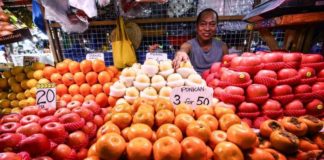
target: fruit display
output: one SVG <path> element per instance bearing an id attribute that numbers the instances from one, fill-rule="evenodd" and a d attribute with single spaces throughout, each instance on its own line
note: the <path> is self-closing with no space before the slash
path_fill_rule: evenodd
<path id="1" fill-rule="evenodd" d="M 172 88 L 183 86 L 206 86 L 206 82 L 202 78 L 200 75 L 195 72 L 190 62 L 183 62 L 180 64 L 180 68 L 176 69 L 172 68 L 172 60 L 161 61 L 159 64 L 156 60 L 149 59 L 144 62 L 144 65 L 138 64 L 134 64 L 132 67 L 126 68 L 121 71 L 120 80 L 114 83 L 110 88 L 110 95 L 115 97 L 119 97 L 131 104 L 138 98 L 142 97 L 153 100 L 159 98 L 157 97 L 168 99 L 170 95 Z"/>
<path id="2" fill-rule="evenodd" d="M 100 128 L 103 123 L 104 116 L 107 112 L 106 108 L 101 108 L 94 100 L 88 100 L 82 103 L 76 101 L 72 101 L 67 104 L 62 104 L 57 106 L 58 110 L 50 109 L 41 109 L 36 106 L 29 106 L 22 109 L 21 113 L 16 113 L 3 116 L 0 121 L 0 159 L 15 159 L 12 157 L 21 157 L 19 159 L 29 159 L 33 158 L 38 159 L 50 159 L 59 160 L 66 159 L 83 160 L 87 155 L 89 146 L 96 136 L 97 129 Z"/>
<path id="3" fill-rule="evenodd" d="M 14 67 L 8 71 L 4 71 L 0 80 L 0 104 L 1 114 L 17 113 L 21 111 L 22 108 L 31 105 L 35 105 L 36 91 L 37 91 L 36 86 L 39 83 L 47 83 L 50 81 L 45 78 L 43 70 L 45 67 L 44 63 L 36 62 L 31 65 L 32 66 L 20 67 L 21 66 Z"/>
<path id="4" fill-rule="evenodd" d="M 253 128 L 258 128 L 262 121 L 270 118 L 277 119 L 283 116 L 301 116 L 308 114 L 321 118 L 324 118 L 323 100 L 324 102 L 324 84 L 323 80 L 324 66 L 323 56 L 316 54 L 288 53 L 279 52 L 267 53 L 262 52 L 254 54 L 245 52 L 240 56 L 235 54 L 225 55 L 221 63 L 214 63 L 209 70 L 202 73 L 202 77 L 206 80 L 208 86 L 214 88 L 214 97 L 219 98 L 221 101 L 235 105 L 237 109 L 237 114 L 242 118 L 252 122 Z"/>

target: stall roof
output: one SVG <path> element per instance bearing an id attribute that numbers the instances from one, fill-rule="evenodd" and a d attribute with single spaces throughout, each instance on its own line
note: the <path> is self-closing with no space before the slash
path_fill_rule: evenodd
<path id="1" fill-rule="evenodd" d="M 324 0 L 271 0 L 257 6 L 248 14 L 242 19 L 249 22 L 256 22 L 261 20 L 284 15 L 289 14 L 303 13 L 312 12 L 324 11 Z"/>

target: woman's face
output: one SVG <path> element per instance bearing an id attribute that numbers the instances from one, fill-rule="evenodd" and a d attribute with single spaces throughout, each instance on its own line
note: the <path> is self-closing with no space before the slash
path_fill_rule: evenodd
<path id="1" fill-rule="evenodd" d="M 197 25 L 197 29 L 196 27 L 198 37 L 200 40 L 207 41 L 211 39 L 212 39 L 216 32 L 217 26 L 216 17 L 215 13 L 211 12 L 207 12 L 202 15 L 200 20 Z"/>

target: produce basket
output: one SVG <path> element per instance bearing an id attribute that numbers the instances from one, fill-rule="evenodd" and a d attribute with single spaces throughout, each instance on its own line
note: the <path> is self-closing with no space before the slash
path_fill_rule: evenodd
<path id="1" fill-rule="evenodd" d="M 270 118 L 275 119 L 282 116 L 283 114 L 283 109 L 279 109 L 281 110 L 271 110 L 263 111 L 263 114 L 269 117 Z"/>
<path id="2" fill-rule="evenodd" d="M 310 85 L 316 82 L 317 82 L 317 78 L 315 75 L 314 77 L 308 78 L 304 78 L 300 80 L 300 84 L 310 84 Z"/>
<path id="3" fill-rule="evenodd" d="M 275 62 L 273 63 L 264 63 L 263 69 L 271 70 L 276 71 L 283 69 L 285 66 L 286 65 L 285 62 Z"/>
<path id="4" fill-rule="evenodd" d="M 294 100 L 294 95 L 292 94 L 288 95 L 280 96 L 274 96 L 271 98 L 278 101 L 282 104 L 287 104 L 292 101 Z"/>
<path id="5" fill-rule="evenodd" d="M 223 92 L 220 96 L 220 98 L 223 102 L 228 103 L 234 104 L 235 105 L 239 104 L 245 100 L 245 97 L 244 96 L 236 95 L 226 94 L 228 93 Z"/>
<path id="6" fill-rule="evenodd" d="M 278 80 L 277 80 L 273 78 L 262 76 L 255 76 L 254 79 L 254 83 L 261 84 L 262 84 L 268 87 L 269 88 L 270 88 L 274 87 L 278 85 Z"/>
<path id="7" fill-rule="evenodd" d="M 256 104 L 262 104 L 266 102 L 269 98 L 269 93 L 267 96 L 253 97 L 254 98 L 249 97 L 248 96 L 247 101 L 252 102 Z"/>
<path id="8" fill-rule="evenodd" d="M 278 84 L 280 85 L 285 84 L 290 85 L 293 86 L 291 85 L 296 85 L 300 83 L 301 77 L 302 76 L 298 75 L 297 76 L 281 80 L 278 80 Z"/>

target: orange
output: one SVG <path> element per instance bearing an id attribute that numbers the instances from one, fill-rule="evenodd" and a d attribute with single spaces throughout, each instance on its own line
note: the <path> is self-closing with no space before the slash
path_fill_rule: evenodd
<path id="1" fill-rule="evenodd" d="M 74 100 L 78 101 L 82 103 L 84 102 L 84 96 L 80 95 L 81 94 L 77 94 L 73 96 L 71 100 L 74 101 Z"/>
<path id="2" fill-rule="evenodd" d="M 141 111 L 145 111 L 149 112 L 153 114 L 155 113 L 154 110 L 153 106 L 149 104 L 143 103 L 145 104 L 142 104 L 138 107 L 137 112 Z"/>
<path id="3" fill-rule="evenodd" d="M 153 131 L 153 136 L 152 134 L 151 142 L 153 143 L 157 140 L 157 136 L 155 131 Z"/>
<path id="4" fill-rule="evenodd" d="M 103 159 L 116 160 L 120 159 L 121 155 L 122 155 L 126 148 L 126 143 L 122 136 L 116 133 L 108 133 L 100 137 L 96 143 L 96 147 L 97 153 L 98 153 L 100 158 Z"/>
<path id="5" fill-rule="evenodd" d="M 131 140 L 128 144 L 126 150 L 128 158 L 128 160 L 147 160 L 151 159 L 151 155 L 152 149 L 153 147 L 151 142 L 147 139 L 142 137 L 138 137 Z"/>
<path id="6" fill-rule="evenodd" d="M 222 142 L 217 145 L 214 150 L 214 159 L 225 160 L 230 158 L 234 160 L 244 160 L 244 156 L 241 150 L 238 146 L 233 143 L 225 141 L 226 142 Z"/>
<path id="7" fill-rule="evenodd" d="M 138 137 L 143 137 L 147 139 L 151 139 L 153 134 L 153 132 L 151 128 L 147 125 L 142 123 L 138 123 L 136 124 L 132 124 L 130 127 L 127 135 L 129 140 L 131 140 Z"/>
<path id="8" fill-rule="evenodd" d="M 45 68 L 45 64 L 40 62 L 34 62 L 33 64 L 32 62 L 32 66 L 31 64 L 32 69 L 37 70 L 43 70 Z"/>
<path id="9" fill-rule="evenodd" d="M 154 160 L 179 160 L 181 156 L 181 146 L 180 144 L 175 138 L 167 136 L 159 139 L 155 142 L 153 146 L 153 150 Z"/>
<path id="10" fill-rule="evenodd" d="M 73 84 L 74 84 L 73 74 L 69 73 L 65 73 L 62 77 L 62 80 L 63 84 L 67 85 L 65 86 L 69 86 Z"/>
<path id="11" fill-rule="evenodd" d="M 226 114 L 222 116 L 219 120 L 220 129 L 224 131 L 227 131 L 228 128 L 234 124 L 240 124 L 241 122 L 241 120 L 237 115 L 229 113 L 230 114 Z"/>
<path id="12" fill-rule="evenodd" d="M 107 95 L 109 95 L 110 91 L 110 86 L 113 84 L 111 83 L 106 83 L 102 86 L 104 87 L 102 88 L 104 93 Z"/>
<path id="13" fill-rule="evenodd" d="M 92 62 L 92 67 L 93 71 L 98 73 L 105 70 L 105 65 L 104 61 L 97 59 L 93 61 Z"/>
<path id="14" fill-rule="evenodd" d="M 102 83 L 102 85 L 111 81 L 111 77 L 108 72 L 104 71 L 103 71 L 99 73 L 98 76 L 98 80 L 101 85 Z"/>
<path id="15" fill-rule="evenodd" d="M 107 133 L 115 132 L 115 133 L 119 134 L 121 133 L 120 130 L 117 125 L 116 125 L 110 121 L 107 122 L 98 129 L 97 134 L 97 138 L 98 138 Z"/>
<path id="16" fill-rule="evenodd" d="M 61 96 L 68 93 L 68 88 L 63 84 L 60 84 L 56 85 L 56 91 L 57 95 Z"/>
<path id="17" fill-rule="evenodd" d="M 90 95 L 85 96 L 84 101 L 92 100 L 95 101 L 95 96 L 90 94 Z"/>
<path id="18" fill-rule="evenodd" d="M 102 85 L 100 84 L 95 84 L 91 86 L 91 93 L 96 96 L 97 95 L 100 93 L 102 93 Z"/>
<path id="19" fill-rule="evenodd" d="M 110 66 L 106 68 L 114 73 L 115 76 L 118 72 L 119 74 L 119 71 L 117 67 L 113 66 Z"/>
<path id="20" fill-rule="evenodd" d="M 184 113 L 178 115 L 175 117 L 174 124 L 183 132 L 181 133 L 185 133 L 186 131 L 187 126 L 191 123 L 195 121 L 195 120 L 191 115 Z"/>
<path id="21" fill-rule="evenodd" d="M 43 71 L 41 70 L 36 70 L 35 72 L 34 70 L 33 77 L 37 80 L 39 80 L 43 78 Z"/>
<path id="22" fill-rule="evenodd" d="M 164 124 L 169 123 L 173 123 L 173 122 L 175 118 L 174 113 L 172 111 L 165 109 L 158 111 L 155 115 L 155 123 L 157 127 L 158 125 L 158 127 Z"/>
<path id="23" fill-rule="evenodd" d="M 80 69 L 82 72 L 86 74 L 87 73 L 91 71 L 92 71 L 92 62 L 89 60 L 83 60 L 80 64 Z"/>
<path id="24" fill-rule="evenodd" d="M 213 159 L 214 154 L 212 149 L 208 146 L 207 147 L 207 160 L 209 160 Z"/>
<path id="25" fill-rule="evenodd" d="M 89 95 L 91 91 L 90 88 L 91 88 L 89 84 L 86 83 L 82 84 L 79 88 L 80 94 L 84 96 L 85 96 Z"/>
<path id="26" fill-rule="evenodd" d="M 200 139 L 196 137 L 186 137 L 181 143 L 182 150 L 182 154 L 181 158 L 187 160 L 206 160 L 207 158 L 208 153 L 207 152 L 207 147 L 204 142 Z"/>
<path id="27" fill-rule="evenodd" d="M 79 90 L 80 90 L 78 85 L 74 84 L 71 85 L 71 87 L 70 85 L 68 90 L 70 95 L 75 96 L 73 95 L 79 94 Z"/>
<path id="28" fill-rule="evenodd" d="M 212 131 L 217 130 L 218 126 L 218 120 L 213 116 L 209 114 L 205 114 L 201 115 L 198 119 L 199 120 L 201 120 L 207 123 L 209 126 L 211 130 Z"/>
<path id="29" fill-rule="evenodd" d="M 68 65 L 69 72 L 73 74 L 79 72 L 80 70 L 80 64 L 79 63 L 75 61 L 71 61 Z"/>
<path id="30" fill-rule="evenodd" d="M 97 156 L 89 156 L 84 159 L 85 160 L 99 160 L 101 159 Z"/>
<path id="31" fill-rule="evenodd" d="M 114 107 L 113 107 L 111 111 L 114 113 L 128 113 L 132 115 L 133 113 L 133 111 L 132 106 L 131 106 L 128 104 L 120 104 L 118 105 Z"/>
<path id="32" fill-rule="evenodd" d="M 108 98 L 105 93 L 100 93 L 96 96 L 95 101 L 100 107 L 107 107 L 108 105 Z"/>
<path id="33" fill-rule="evenodd" d="M 138 111 L 134 114 L 133 119 L 133 123 L 143 123 L 151 127 L 154 125 L 154 114 L 148 111 L 144 110 L 140 111 Z"/>
<path id="34" fill-rule="evenodd" d="M 112 78 L 111 82 L 113 82 L 113 83 L 119 80 L 118 78 Z M 119 76 L 118 75 L 118 77 L 119 77 Z"/>
<path id="35" fill-rule="evenodd" d="M 182 132 L 181 131 L 176 125 L 172 124 L 163 124 L 163 125 L 159 127 L 156 133 L 157 137 L 157 139 L 159 139 L 163 137 L 169 136 L 174 138 L 177 139 L 178 142 L 181 142 L 183 138 Z"/>
<path id="36" fill-rule="evenodd" d="M 187 126 L 186 133 L 187 136 L 192 136 L 200 138 L 202 141 L 207 142 L 209 140 L 211 133 L 211 131 L 208 125 L 208 123 L 207 125 L 204 121 L 198 120 L 196 121 L 191 123 Z"/>
<path id="37" fill-rule="evenodd" d="M 59 73 L 55 73 L 53 74 L 52 74 L 50 79 L 51 81 L 52 82 L 58 84 L 62 84 L 63 82 L 62 81 L 62 77 Z"/>
<path id="38" fill-rule="evenodd" d="M 130 141 L 128 139 L 128 135 L 129 127 L 127 127 L 123 129 L 121 133 L 121 134 L 126 141 Z"/>
<path id="39" fill-rule="evenodd" d="M 105 71 L 109 74 L 111 78 L 117 77 L 116 76 L 113 71 L 106 69 Z"/>
<path id="40" fill-rule="evenodd" d="M 170 100 L 168 100 L 163 98 L 159 98 L 155 100 L 154 107 L 156 112 L 160 111 L 161 110 L 165 109 L 169 110 L 173 112 L 174 110 L 174 108 Z"/>
<path id="41" fill-rule="evenodd" d="M 64 63 L 68 64 L 74 60 L 68 59 L 64 59 L 63 62 Z"/>
<path id="42" fill-rule="evenodd" d="M 115 106 L 117 100 L 118 99 L 112 96 L 109 96 L 108 98 L 108 102 L 109 106 Z"/>
<path id="43" fill-rule="evenodd" d="M 73 77 L 74 80 L 77 85 L 80 85 L 84 83 L 85 81 L 85 74 L 82 72 L 78 72 L 74 74 Z"/>
<path id="44" fill-rule="evenodd" d="M 192 108 L 191 107 L 191 106 L 184 104 L 179 104 L 181 105 L 177 105 L 175 108 L 175 114 L 176 116 L 182 113 L 186 113 L 190 115 L 194 116 L 194 112 Z"/>
<path id="45" fill-rule="evenodd" d="M 5 89 L 8 88 L 9 85 L 8 82 L 7 78 L 0 78 L 0 87 L 1 89 Z"/>
<path id="46" fill-rule="evenodd" d="M 120 129 L 123 129 L 130 125 L 130 124 L 132 121 L 132 116 L 128 113 L 113 113 L 111 117 L 111 122 L 112 122 L 117 125 Z"/>
<path id="47" fill-rule="evenodd" d="M 205 114 L 215 115 L 214 114 L 214 112 L 212 107 L 205 105 L 199 105 L 195 108 L 194 113 L 195 111 L 195 117 L 198 118 L 202 115 Z"/>
<path id="48" fill-rule="evenodd" d="M 98 79 L 96 78 L 98 78 L 98 74 L 95 72 L 89 72 L 88 74 L 87 72 L 85 79 L 86 77 L 86 82 L 90 85 L 96 84 Z"/>
<path id="49" fill-rule="evenodd" d="M 218 143 L 219 145 L 219 143 L 227 140 L 227 136 L 226 132 L 218 130 L 216 130 L 212 132 L 209 140 L 209 144 L 212 149 L 214 149 L 215 148 Z"/>
<path id="50" fill-rule="evenodd" d="M 58 72 L 62 75 L 68 72 L 69 72 L 68 65 L 67 63 L 59 62 L 61 63 L 57 63 L 56 68 Z"/>
<path id="51" fill-rule="evenodd" d="M 65 94 L 61 96 L 61 100 L 64 100 L 66 103 L 71 102 L 72 98 L 73 97 L 69 94 Z"/>
<path id="52" fill-rule="evenodd" d="M 52 74 L 55 73 L 57 73 L 58 72 L 56 68 L 52 66 L 46 66 L 43 70 L 43 75 L 46 79 L 50 79 Z"/>

